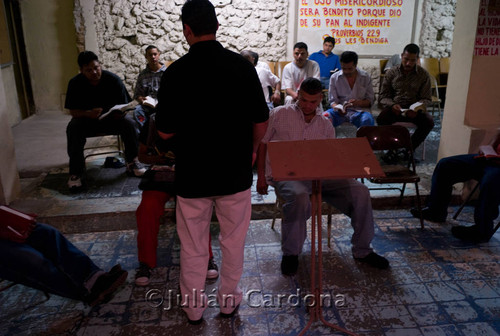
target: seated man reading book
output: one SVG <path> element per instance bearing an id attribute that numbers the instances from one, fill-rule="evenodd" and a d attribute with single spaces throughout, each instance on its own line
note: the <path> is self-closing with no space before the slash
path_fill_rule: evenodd
<path id="1" fill-rule="evenodd" d="M 377 118 L 377 125 L 389 125 L 399 122 L 409 122 L 416 125 L 416 129 L 411 138 L 414 151 L 425 139 L 434 126 L 434 122 L 432 116 L 424 109 L 409 109 L 412 104 L 418 102 L 425 106 L 431 102 L 431 84 L 429 75 L 427 71 L 418 65 L 419 51 L 419 47 L 414 44 L 408 44 L 404 49 L 401 57 L 402 61 L 399 66 L 395 66 L 387 71 L 383 81 L 379 99 L 383 109 Z"/>
<path id="2" fill-rule="evenodd" d="M 138 141 L 133 119 L 121 110 L 117 113 L 111 113 L 103 118 L 99 118 L 116 105 L 128 104 L 130 97 L 121 79 L 116 75 L 106 70 L 102 70 L 97 55 L 90 51 L 82 51 L 77 58 L 80 69 L 80 73 L 71 79 L 68 85 L 65 106 L 70 112 L 73 117 L 67 127 L 67 149 L 69 157 L 69 170 L 70 178 L 67 185 L 71 189 L 79 189 L 82 185 L 81 178 L 85 171 L 84 147 L 86 142 L 86 138 L 102 134 L 119 134 L 125 145 L 125 158 L 127 165 L 127 173 L 138 177 L 145 173 L 145 169 L 137 159 Z"/>
<path id="3" fill-rule="evenodd" d="M 346 51 L 341 54 L 340 60 L 341 70 L 333 74 L 330 79 L 329 92 L 329 101 L 332 108 L 325 111 L 324 115 L 332 121 L 334 128 L 345 122 L 351 123 L 357 127 L 374 125 L 374 119 L 371 113 L 371 108 L 374 98 L 373 84 L 370 75 L 357 67 L 358 59 L 358 55 L 354 52 L 350 51 Z"/>
<path id="4" fill-rule="evenodd" d="M 436 166 L 432 178 L 431 192 L 427 200 L 427 206 L 422 211 L 423 218 L 430 221 L 439 222 L 446 222 L 447 210 L 452 194 L 452 188 L 455 183 L 463 182 L 473 179 L 478 181 L 480 190 L 479 197 L 474 212 L 474 219 L 475 225 L 469 227 L 461 226 L 452 227 L 452 234 L 459 239 L 466 241 L 479 242 L 488 241 L 493 233 L 493 221 L 499 216 L 500 194 L 500 132 L 491 146 L 480 147 L 480 154 L 467 154 L 448 157 L 441 159 Z M 417 209 L 412 209 L 412 215 L 419 218 L 419 213 Z"/>
<path id="5" fill-rule="evenodd" d="M 139 105 L 135 106 L 134 117 L 136 124 L 136 131 L 139 134 L 147 118 L 153 113 L 154 113 L 157 102 L 157 95 L 161 78 L 167 67 L 160 61 L 160 51 L 155 45 L 149 45 L 145 51 L 145 56 L 147 63 L 146 67 L 141 71 L 137 79 L 133 98 L 138 101 Z"/>
<path id="6" fill-rule="evenodd" d="M 110 300 L 112 294 L 125 282 L 128 274 L 120 265 L 116 265 L 108 272 L 103 271 L 84 253 L 77 248 L 56 229 L 48 225 L 37 223 L 34 217 L 4 206 L 0 206 L 0 269 L 0 278 L 61 296 L 82 301 L 91 306 Z"/>

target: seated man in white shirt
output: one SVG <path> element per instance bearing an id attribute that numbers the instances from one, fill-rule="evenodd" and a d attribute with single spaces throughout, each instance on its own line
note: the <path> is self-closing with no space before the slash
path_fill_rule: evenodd
<path id="1" fill-rule="evenodd" d="M 355 52 L 349 51 L 345 51 L 340 56 L 341 71 L 337 72 L 331 76 L 329 90 L 329 100 L 331 108 L 323 114 L 332 121 L 334 128 L 345 122 L 349 122 L 358 128 L 362 126 L 374 126 L 374 120 L 370 109 L 374 99 L 374 95 L 372 81 L 370 75 L 361 69 L 357 68 L 358 56 Z"/>
<path id="2" fill-rule="evenodd" d="M 294 61 L 288 64 L 283 68 L 282 79 L 282 87 L 286 90 L 285 105 L 290 104 L 296 101 L 298 96 L 298 91 L 303 80 L 309 77 L 320 79 L 320 69 L 318 63 L 308 59 L 308 48 L 306 44 L 302 42 L 297 42 L 294 46 L 294 53 L 293 51 Z"/>
<path id="3" fill-rule="evenodd" d="M 248 50 L 241 51 L 241 55 L 250 61 L 254 65 L 257 72 L 268 107 L 272 109 L 280 103 L 281 97 L 280 93 L 281 91 L 281 86 L 280 79 L 270 71 L 269 65 L 258 61 L 258 54 L 252 51 Z M 263 67 L 262 64 L 266 64 Z"/>
<path id="4" fill-rule="evenodd" d="M 322 88 L 320 80 L 315 78 L 307 78 L 302 83 L 296 103 L 277 107 L 271 111 L 267 131 L 258 149 L 258 172 L 257 191 L 261 194 L 267 194 L 268 183 L 273 185 L 276 191 L 284 199 L 282 224 L 281 241 L 283 255 L 281 265 L 282 275 L 294 275 L 298 268 L 298 256 L 302 251 L 303 245 L 307 235 L 306 224 L 308 219 L 311 215 L 311 204 L 310 197 L 312 190 L 312 181 L 274 181 L 270 164 L 267 154 L 267 142 L 274 141 L 312 140 L 335 138 L 335 130 L 330 122 L 322 116 L 319 106 L 322 100 Z M 383 257 L 375 253 L 370 245 L 374 235 L 374 223 L 369 189 L 363 184 L 353 179 L 322 180 L 322 195 L 324 200 L 351 218 L 351 224 L 354 230 L 352 238 L 352 254 L 355 259 L 376 268 L 385 269 L 389 267 L 389 262 Z"/>

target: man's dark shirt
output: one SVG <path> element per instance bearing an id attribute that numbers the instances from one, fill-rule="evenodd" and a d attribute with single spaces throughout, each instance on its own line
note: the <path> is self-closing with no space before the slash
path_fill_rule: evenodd
<path id="1" fill-rule="evenodd" d="M 427 71 L 418 65 L 417 64 L 414 70 L 407 74 L 404 73 L 402 65 L 393 67 L 387 71 L 383 82 L 379 98 L 381 104 L 385 107 L 390 107 L 395 104 L 399 104 L 403 108 L 407 108 L 412 104 L 416 102 L 421 102 L 427 105 L 431 103 L 431 84 L 429 75 Z"/>
<path id="2" fill-rule="evenodd" d="M 159 102 L 156 118 L 158 130 L 165 133 L 175 133 L 177 147 L 176 158 L 176 188 L 179 196 L 187 198 L 195 198 L 228 195 L 248 189 L 252 183 L 252 175 L 253 124 L 267 121 L 269 113 L 257 74 L 251 63 L 238 54 L 225 49 L 216 41 L 203 41 L 192 45 L 188 53 L 168 67 L 162 78 L 158 98 Z"/>
<path id="3" fill-rule="evenodd" d="M 103 112 L 105 112 L 115 105 L 128 103 L 131 99 L 121 79 L 116 75 L 103 69 L 101 78 L 98 84 L 94 86 L 87 80 L 83 74 L 78 74 L 69 81 L 65 104 L 65 109 L 74 109 L 89 110 L 95 108 L 103 108 Z"/>

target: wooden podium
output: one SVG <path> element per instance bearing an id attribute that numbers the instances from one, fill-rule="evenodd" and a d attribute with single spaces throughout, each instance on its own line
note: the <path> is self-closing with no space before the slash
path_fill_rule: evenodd
<path id="1" fill-rule="evenodd" d="M 325 320 L 319 303 L 321 299 L 322 287 L 322 206 L 321 179 L 365 178 L 379 176 L 385 176 L 366 138 L 345 138 L 340 139 L 290 141 L 277 141 L 268 143 L 268 153 L 272 170 L 273 179 L 278 181 L 295 180 L 312 180 L 311 207 L 312 211 L 311 258 L 311 270 L 310 274 L 311 290 L 315 298 L 315 305 L 309 309 L 310 317 L 309 321 L 299 335 L 304 335 L 314 322 L 319 319 L 325 325 L 350 335 L 355 334 L 339 326 L 330 323 Z M 316 242 L 318 261 L 316 265 Z"/>

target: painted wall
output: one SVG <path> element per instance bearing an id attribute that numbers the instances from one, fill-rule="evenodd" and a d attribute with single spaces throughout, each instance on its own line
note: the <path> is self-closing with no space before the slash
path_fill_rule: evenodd
<path id="1" fill-rule="evenodd" d="M 12 64 L 0 69 L 1 75 L 1 84 L 4 89 L 4 98 L 1 98 L 5 101 L 4 111 L 5 115 L 5 119 L 10 126 L 18 124 L 21 120 L 21 116 L 19 102 L 16 90 L 15 91 L 16 86 L 14 73 Z"/>
<path id="2" fill-rule="evenodd" d="M 492 101 L 498 100 L 498 76 L 482 76 L 480 81 L 484 84 L 479 87 L 470 80 L 477 75 L 472 70 L 484 67 L 484 59 L 473 56 L 475 43 L 477 22 L 481 0 L 469 0 L 467 1 L 458 1 L 455 20 L 455 36 L 452 47 L 453 53 L 450 64 L 450 71 L 448 79 L 447 96 L 444 111 L 439 152 L 439 158 L 460 154 L 477 152 L 479 145 L 489 143 L 496 133 L 498 127 L 498 106 L 489 106 L 487 110 L 478 112 L 481 117 L 477 119 L 477 126 L 472 115 L 477 112 L 479 107 Z M 496 68 L 491 68 L 490 71 L 498 71 L 498 64 L 499 56 L 491 62 L 496 62 Z M 480 92 L 482 88 L 486 87 L 487 97 Z M 486 103 L 479 100 L 488 100 Z M 471 121 L 468 125 L 466 119 Z"/>
<path id="3" fill-rule="evenodd" d="M 25 0 L 20 2 L 27 56 L 32 82 L 35 104 L 38 112 L 46 110 L 61 110 L 61 95 L 65 93 L 69 79 L 79 71 L 76 61 L 77 53 L 75 27 L 73 13 L 73 5 L 71 1 L 44 0 Z"/>
<path id="4" fill-rule="evenodd" d="M 17 195 L 20 191 L 20 184 L 15 157 L 14 148 L 14 143 L 10 126 L 9 127 L 8 116 L 7 96 L 4 84 L 10 82 L 10 80 L 4 80 L 4 69 L 0 73 L 0 142 L 2 145 L 2 149 L 0 152 L 0 204 L 9 204 Z"/>

